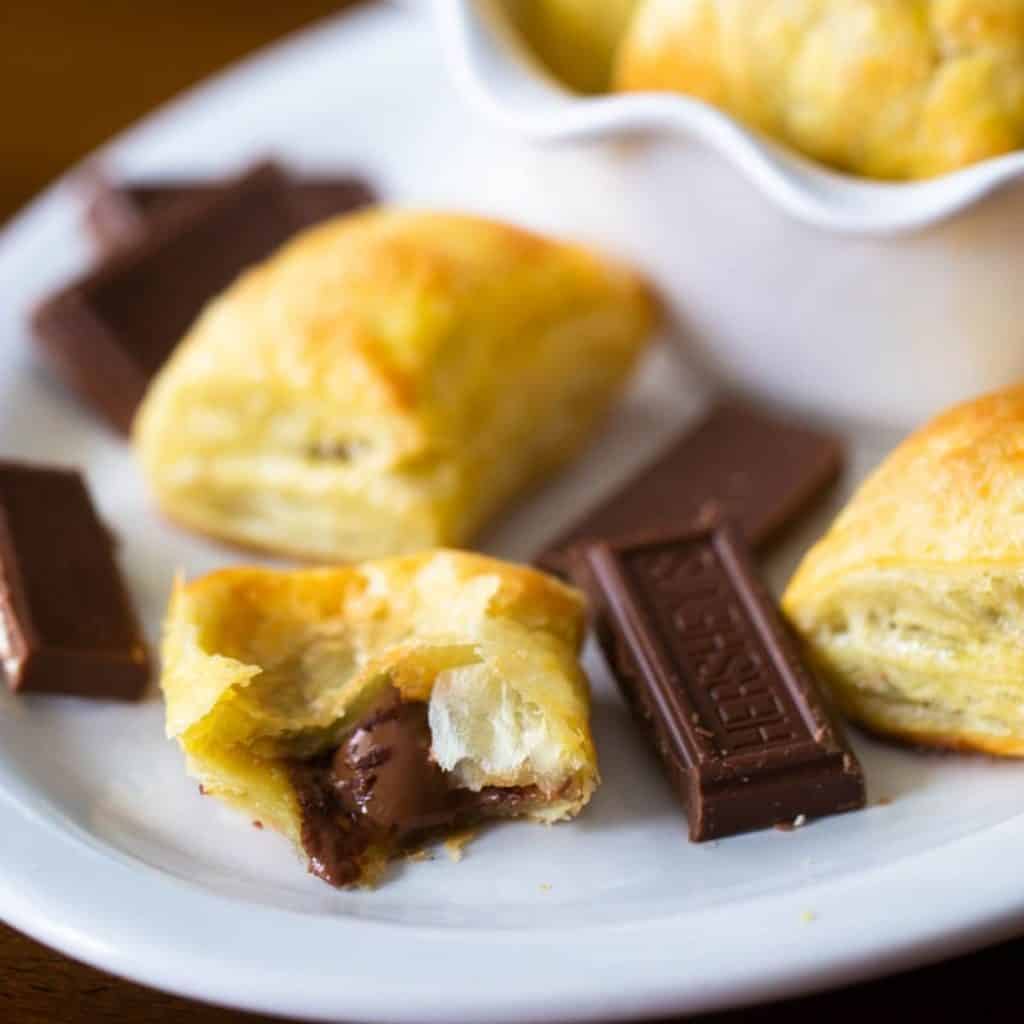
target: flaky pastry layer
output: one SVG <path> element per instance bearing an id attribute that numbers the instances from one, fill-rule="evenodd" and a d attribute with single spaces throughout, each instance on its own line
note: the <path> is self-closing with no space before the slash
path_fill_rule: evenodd
<path id="1" fill-rule="evenodd" d="M 785 592 L 784 608 L 806 642 L 811 655 L 848 714 L 874 729 L 919 743 L 1017 756 L 1024 755 L 1024 389 L 1019 387 L 968 403 L 944 414 L 903 443 L 863 485 L 823 539 L 808 554 Z"/>
<path id="2" fill-rule="evenodd" d="M 570 460 L 584 445 L 622 387 L 657 318 L 655 302 L 639 277 L 576 246 L 560 244 L 506 225 L 468 216 L 380 209 L 339 218 L 303 233 L 264 264 L 248 272 L 205 310 L 151 387 L 134 425 L 135 446 L 149 486 L 168 517 L 198 531 L 255 548 L 328 562 L 378 557 L 464 542 L 508 501 Z"/>

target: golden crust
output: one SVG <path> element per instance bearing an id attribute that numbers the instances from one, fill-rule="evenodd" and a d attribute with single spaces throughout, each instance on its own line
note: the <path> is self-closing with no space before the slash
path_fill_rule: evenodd
<path id="1" fill-rule="evenodd" d="M 619 55 L 615 78 L 618 90 L 675 90 L 709 102 L 813 157 L 847 171 L 880 178 L 915 179 L 944 173 L 1024 146 L 1024 0 L 703 0 L 646 0 L 633 19 Z"/>
<path id="2" fill-rule="evenodd" d="M 981 754 L 1001 758 L 1024 758 L 1024 739 L 997 737 L 982 733 L 955 733 L 926 729 L 895 728 L 887 721 L 861 715 L 859 719 L 860 726 L 881 739 L 894 741 L 902 745 L 948 754 Z"/>
<path id="3" fill-rule="evenodd" d="M 539 798 L 523 809 L 536 820 L 549 821 L 577 814 L 598 784 L 596 757 L 589 729 L 589 689 L 577 659 L 584 629 L 584 603 L 579 592 L 537 571 L 469 553 L 443 550 L 344 567 L 283 571 L 254 568 L 230 568 L 175 587 L 166 618 L 161 685 L 165 695 L 167 733 L 183 747 L 189 770 L 208 791 L 300 844 L 301 817 L 287 765 L 336 746 L 384 686 L 395 686 L 406 700 L 429 703 L 435 760 L 472 790 L 491 785 L 537 787 Z M 506 722 L 504 732 L 490 725 L 492 718 Z"/>
<path id="4" fill-rule="evenodd" d="M 167 516 L 200 532 L 261 549 L 329 562 L 394 554 L 464 541 L 503 504 L 571 459 L 582 447 L 624 383 L 656 320 L 656 303 L 639 277 L 578 247 L 556 243 L 519 229 L 473 217 L 398 210 L 377 210 L 344 217 L 305 232 L 266 263 L 247 273 L 207 308 L 153 384 L 135 421 L 135 443 L 145 477 Z"/>
<path id="5" fill-rule="evenodd" d="M 995 758 L 1013 758 L 1024 757 L 1024 737 L 995 736 L 988 733 L 965 731 L 952 731 L 930 723 L 911 726 L 904 723 L 897 724 L 891 717 L 872 706 L 847 699 L 837 701 L 843 713 L 857 724 L 861 730 L 881 741 L 899 746 L 907 746 L 937 754 L 955 755 L 960 754 L 980 754 Z"/>
<path id="6" fill-rule="evenodd" d="M 798 601 L 806 589 L 827 587 L 832 579 L 855 572 L 860 567 L 890 563 L 967 568 L 990 564 L 1024 566 L 1024 387 L 1015 387 L 965 403 L 942 414 L 902 442 L 864 483 L 819 544 L 808 554 L 789 587 L 788 596 Z"/>
<path id="7" fill-rule="evenodd" d="M 875 729 L 919 743 L 1024 757 L 1024 576 L 1024 387 L 1016 387 L 960 406 L 945 413 L 901 444 L 862 486 L 822 540 L 809 551 L 783 596 L 784 609 L 806 641 L 812 658 L 848 714 Z"/>

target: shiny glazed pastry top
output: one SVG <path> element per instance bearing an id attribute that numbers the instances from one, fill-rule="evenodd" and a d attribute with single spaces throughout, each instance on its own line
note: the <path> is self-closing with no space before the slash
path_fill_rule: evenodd
<path id="1" fill-rule="evenodd" d="M 846 712 L 872 729 L 918 743 L 1024 756 L 1024 387 L 1019 387 L 954 408 L 905 441 L 863 485 L 823 539 L 809 552 L 784 594 L 784 609 L 806 642 L 814 662 Z"/>
<path id="2" fill-rule="evenodd" d="M 1024 146 L 1024 0 L 644 0 L 631 21 L 617 58 L 615 89 L 676 91 L 701 99 L 823 162 L 855 174 L 891 179 L 913 179 L 938 175 Z"/>
<path id="3" fill-rule="evenodd" d="M 145 476 L 162 509 L 174 520 L 203 532 L 254 547 L 327 561 L 374 557 L 464 541 L 506 502 L 571 459 L 582 447 L 625 382 L 657 319 L 656 303 L 639 276 L 578 246 L 558 243 L 517 228 L 471 216 L 378 208 L 332 221 L 304 232 L 263 265 L 249 271 L 204 311 L 152 385 L 135 422 L 134 439 Z"/>
<path id="4" fill-rule="evenodd" d="M 586 804 L 597 783 L 596 756 L 589 728 L 589 686 L 577 660 L 584 629 L 583 598 L 577 591 L 538 571 L 463 552 L 437 551 L 350 566 L 285 572 L 254 568 L 228 569 L 175 588 L 165 623 L 161 685 L 166 699 L 166 733 L 178 741 L 204 791 L 239 808 L 254 820 L 280 831 L 304 852 L 312 871 L 334 885 L 371 882 L 379 875 L 389 857 L 441 831 L 491 818 L 523 815 L 546 823 L 573 816 Z"/>

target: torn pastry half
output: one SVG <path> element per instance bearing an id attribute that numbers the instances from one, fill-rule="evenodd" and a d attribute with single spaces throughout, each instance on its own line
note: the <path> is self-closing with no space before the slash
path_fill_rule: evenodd
<path id="1" fill-rule="evenodd" d="M 168 735 L 176 739 L 202 789 L 286 836 L 307 860 L 310 872 L 336 887 L 375 882 L 391 858 L 443 834 L 491 819 L 518 817 L 549 823 L 574 816 L 586 805 L 599 780 L 589 722 L 589 689 L 578 659 L 584 627 L 584 603 L 581 593 L 536 570 L 469 553 L 441 550 L 344 567 L 286 571 L 233 567 L 175 587 L 165 625 L 162 678 Z"/>
<path id="2" fill-rule="evenodd" d="M 902 443 L 861 487 L 822 540 L 808 553 L 784 594 L 784 609 L 803 638 L 817 669 L 848 715 L 874 731 L 918 744 L 1024 757 L 1024 388 L 1018 387 L 964 404 L 947 412 Z"/>
<path id="3" fill-rule="evenodd" d="M 585 446 L 624 385 L 658 318 L 657 304 L 644 281 L 632 271 L 588 250 L 480 217 L 380 207 L 335 219 L 302 233 L 264 264 L 249 271 L 206 308 L 150 387 L 134 424 L 134 442 L 145 478 L 162 511 L 183 526 L 245 546 L 327 563 L 387 556 L 464 543 L 507 502 L 570 461 Z"/>

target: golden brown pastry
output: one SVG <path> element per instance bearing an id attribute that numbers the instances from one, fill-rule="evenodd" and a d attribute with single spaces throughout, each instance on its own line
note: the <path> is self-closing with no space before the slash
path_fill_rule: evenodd
<path id="1" fill-rule="evenodd" d="M 382 209 L 344 217 L 305 232 L 266 263 L 248 272 L 207 308 L 154 382 L 136 419 L 134 438 L 143 471 L 161 507 L 172 518 L 201 532 L 259 548 L 327 561 L 374 557 L 463 542 L 505 503 L 570 460 L 581 449 L 622 387 L 656 320 L 656 303 L 639 277 L 576 246 L 556 243 L 512 227 L 470 216 Z"/>
<path id="2" fill-rule="evenodd" d="M 165 624 L 162 679 L 168 735 L 177 739 L 203 789 L 286 836 L 307 856 L 310 870 L 334 885 L 374 881 L 390 856 L 442 831 L 491 818 L 523 815 L 546 823 L 573 816 L 587 803 L 598 781 L 595 750 L 589 733 L 589 687 L 577 659 L 584 628 L 583 600 L 579 592 L 538 571 L 463 552 L 443 550 L 344 567 L 285 572 L 254 568 L 228 569 L 175 588 Z"/>
<path id="3" fill-rule="evenodd" d="M 615 78 L 619 90 L 672 90 L 702 99 L 820 160 L 853 173 L 892 179 L 924 178 L 1019 148 L 1024 142 L 1024 0 L 644 0 L 621 47 Z"/>
<path id="4" fill-rule="evenodd" d="M 863 485 L 825 537 L 809 553 L 785 592 L 784 607 L 846 713 L 875 730 L 918 743 L 1024 756 L 1024 386 L 953 408 L 904 442 Z"/>
<path id="5" fill-rule="evenodd" d="M 534 52 L 551 72 L 564 83 L 579 92 L 596 93 L 609 89 L 614 55 L 639 0 L 515 0 L 506 6 L 517 26 Z"/>

